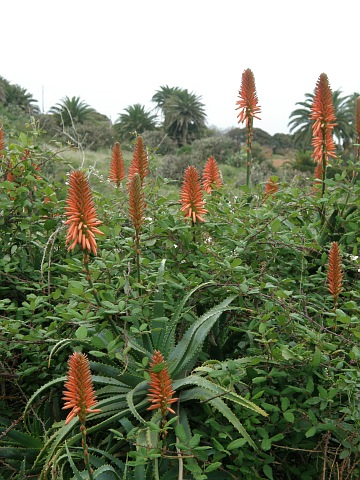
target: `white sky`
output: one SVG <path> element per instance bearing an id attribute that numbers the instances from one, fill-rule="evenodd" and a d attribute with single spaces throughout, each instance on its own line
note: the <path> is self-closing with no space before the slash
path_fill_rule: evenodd
<path id="1" fill-rule="evenodd" d="M 237 112 L 235 108 L 243 71 L 250 67 L 254 74 L 261 113 L 261 121 L 255 119 L 254 126 L 273 134 L 279 132 L 288 133 L 289 114 L 296 108 L 295 102 L 303 101 L 306 92 L 313 92 L 319 75 L 327 73 L 332 90 L 340 89 L 347 95 L 360 90 L 359 37 L 360 2 L 356 0 L 131 0 L 30 0 L 4 0 L 1 6 L 0 40 L 2 45 L 0 56 L 0 74 L 12 83 L 21 85 L 39 101 L 39 106 L 46 111 L 65 96 L 78 96 L 89 105 L 115 121 L 127 106 L 137 103 L 143 104 L 147 110 L 154 108 L 151 98 L 162 85 L 183 87 L 199 96 L 205 105 L 208 125 L 224 129 L 237 126 Z"/>

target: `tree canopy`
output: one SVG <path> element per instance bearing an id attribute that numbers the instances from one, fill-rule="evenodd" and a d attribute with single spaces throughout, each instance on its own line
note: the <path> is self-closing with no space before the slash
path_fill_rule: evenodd
<path id="1" fill-rule="evenodd" d="M 33 97 L 26 89 L 18 85 L 13 84 L 4 78 L 0 76 L 0 104 L 2 104 L 8 108 L 18 108 L 22 111 L 31 113 L 29 114 L 39 113 L 39 109 L 37 105 L 36 106 L 37 101 Z"/>
<path id="2" fill-rule="evenodd" d="M 179 146 L 190 144 L 194 140 L 201 137 L 206 128 L 206 119 L 205 106 L 201 101 L 201 97 L 192 92 L 190 92 L 186 89 L 180 89 L 176 87 L 171 88 L 167 87 L 161 87 L 161 91 L 154 95 L 157 105 L 162 111 L 164 119 L 163 125 L 165 130 L 171 138 L 177 141 Z"/>
<path id="3" fill-rule="evenodd" d="M 124 109 L 124 112 L 120 114 L 115 124 L 115 130 L 119 135 L 122 140 L 130 139 L 136 136 L 136 134 L 141 134 L 146 131 L 150 131 L 156 129 L 157 124 L 156 119 L 156 115 L 146 111 L 144 106 L 138 103 L 137 104 L 131 105 Z"/>
<path id="4" fill-rule="evenodd" d="M 343 96 L 341 90 L 335 90 L 332 94 L 334 108 L 336 119 L 336 124 L 334 127 L 334 135 L 337 141 L 338 148 L 346 149 L 353 139 L 355 134 L 354 120 L 355 110 L 355 100 L 358 95 L 357 93 L 347 96 Z M 301 148 L 311 148 L 312 128 L 311 111 L 314 95 L 313 93 L 306 93 L 304 101 L 295 103 L 301 108 L 295 109 L 290 115 L 290 120 L 288 124 L 290 132 L 294 133 L 294 141 L 295 145 Z"/>
<path id="5" fill-rule="evenodd" d="M 90 120 L 95 118 L 96 111 L 78 96 L 74 96 L 70 98 L 66 95 L 60 102 L 55 105 L 50 109 L 50 113 L 54 115 L 56 119 L 58 124 L 67 127 L 71 126 L 77 123 L 83 124 L 86 120 Z"/>

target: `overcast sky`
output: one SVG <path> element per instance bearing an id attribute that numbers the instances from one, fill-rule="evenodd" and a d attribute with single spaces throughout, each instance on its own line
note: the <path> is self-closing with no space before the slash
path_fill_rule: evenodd
<path id="1" fill-rule="evenodd" d="M 106 0 L 98 1 L 84 0 L 5 0 L 0 7 L 1 20 L 0 31 L 1 46 L 0 61 L 0 74 L 12 83 L 21 85 L 38 100 L 40 109 L 46 111 L 64 97 L 80 96 L 83 101 L 115 121 L 125 108 L 136 103 L 143 104 L 147 110 L 154 108 L 150 98 L 163 85 L 183 87 L 201 97 L 207 116 L 207 125 L 225 129 L 237 126 L 237 113 L 235 106 L 240 86 L 242 73 L 247 67 L 253 71 L 261 111 L 261 120 L 255 120 L 254 126 L 273 134 L 279 132 L 288 133 L 289 114 L 296 108 L 296 102 L 303 101 L 306 92 L 313 92 L 319 75 L 327 73 L 332 90 L 341 89 L 345 95 L 360 91 L 359 36 L 360 2 L 356 0 Z"/>

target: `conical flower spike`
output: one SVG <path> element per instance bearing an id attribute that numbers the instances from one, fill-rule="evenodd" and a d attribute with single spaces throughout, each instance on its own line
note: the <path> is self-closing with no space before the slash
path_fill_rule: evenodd
<path id="1" fill-rule="evenodd" d="M 203 222 L 203 215 L 209 212 L 204 208 L 205 202 L 203 198 L 203 194 L 201 188 L 201 180 L 197 170 L 194 166 L 190 166 L 185 170 L 181 193 L 181 201 L 182 205 L 181 209 L 184 213 L 186 217 L 190 218 L 194 224 L 198 221 Z"/>
<path id="2" fill-rule="evenodd" d="M 326 166 L 329 156 L 334 157 L 336 156 L 335 150 L 336 150 L 333 138 L 333 129 L 336 124 L 336 120 L 332 98 L 332 94 L 327 75 L 323 72 L 319 78 L 316 85 L 314 97 L 311 109 L 311 119 L 315 121 L 312 127 L 313 133 L 312 144 L 314 148 L 313 155 L 315 162 L 325 162 L 324 166 Z"/>
<path id="3" fill-rule="evenodd" d="M 138 136 L 137 138 L 132 160 L 129 167 L 128 178 L 128 182 L 130 183 L 132 178 L 135 173 L 139 173 L 142 184 L 144 183 L 144 180 L 148 173 L 148 162 L 147 153 L 143 143 L 143 140 L 141 136 Z"/>
<path id="4" fill-rule="evenodd" d="M 253 123 L 254 118 L 260 118 L 256 115 L 261 111 L 258 105 L 258 100 L 256 92 L 254 75 L 251 69 L 246 69 L 243 73 L 239 95 L 239 99 L 236 103 L 236 109 L 240 109 L 238 116 L 238 122 L 242 123 L 246 120 L 247 139 L 246 144 L 247 159 L 246 160 L 246 185 L 249 186 L 250 182 L 250 178 L 252 158 Z"/>
<path id="5" fill-rule="evenodd" d="M 84 424 L 88 413 L 97 413 L 102 411 L 99 409 L 91 409 L 98 403 L 94 392 L 91 376 L 89 362 L 87 356 L 79 352 L 75 352 L 69 357 L 68 364 L 68 370 L 67 379 L 65 383 L 65 387 L 63 400 L 66 402 L 63 409 L 71 409 L 71 410 L 66 419 L 65 424 L 68 424 L 74 417 L 78 416 L 81 423 Z"/>
<path id="6" fill-rule="evenodd" d="M 65 223 L 68 227 L 66 243 L 71 243 L 67 250 L 73 250 L 78 243 L 85 254 L 92 252 L 95 256 L 97 252 L 97 246 L 95 238 L 95 234 L 104 235 L 97 227 L 102 222 L 97 219 L 95 206 L 92 198 L 90 186 L 85 173 L 81 171 L 71 171 L 69 179 L 69 186 L 67 200 L 66 214 L 68 219 Z"/>
<path id="7" fill-rule="evenodd" d="M 263 202 L 270 196 L 271 196 L 275 195 L 278 191 L 279 186 L 278 185 L 278 184 L 274 179 L 270 177 L 267 181 L 265 187 Z"/>
<path id="8" fill-rule="evenodd" d="M 151 379 L 149 383 L 149 387 L 148 400 L 153 404 L 146 410 L 152 410 L 159 409 L 164 419 L 168 411 L 175 414 L 175 411 L 169 406 L 177 401 L 179 398 L 172 398 L 175 392 L 172 387 L 171 379 L 162 354 L 159 351 L 155 350 L 150 365 L 150 370 L 149 372 Z"/>
<path id="9" fill-rule="evenodd" d="M 242 79 L 239 94 L 239 99 L 236 103 L 237 107 L 240 111 L 238 115 L 238 123 L 243 123 L 246 119 L 247 128 L 254 118 L 261 119 L 257 116 L 261 111 L 260 106 L 258 106 L 258 100 L 256 91 L 254 75 L 251 69 L 246 69 L 242 75 Z"/>
<path id="10" fill-rule="evenodd" d="M 342 279 L 341 256 L 339 246 L 337 242 L 332 242 L 331 247 L 329 252 L 327 282 L 329 292 L 333 295 L 334 303 L 336 306 L 338 297 L 342 290 Z"/>
<path id="11" fill-rule="evenodd" d="M 125 177 L 125 168 L 120 143 L 116 142 L 112 150 L 112 155 L 110 165 L 109 180 L 115 183 L 118 188 L 120 184 Z"/>
<path id="12" fill-rule="evenodd" d="M 144 214 L 145 206 L 144 195 L 140 175 L 137 173 L 135 173 L 130 183 L 129 190 L 129 213 L 137 235 L 139 236 L 140 228 L 144 220 Z"/>
<path id="13" fill-rule="evenodd" d="M 207 161 L 204 168 L 203 173 L 202 181 L 203 187 L 206 193 L 210 194 L 213 188 L 221 188 L 223 184 L 220 172 L 216 161 L 214 157 L 210 156 Z"/>

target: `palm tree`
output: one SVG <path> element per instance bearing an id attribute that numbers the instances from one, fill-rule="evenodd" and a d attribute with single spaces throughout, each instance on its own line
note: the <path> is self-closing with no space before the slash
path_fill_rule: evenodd
<path id="1" fill-rule="evenodd" d="M 345 150 L 349 144 L 352 138 L 354 138 L 355 132 L 354 119 L 354 115 L 355 109 L 351 110 L 349 107 L 349 102 L 350 96 L 342 96 L 342 90 L 335 90 L 332 95 L 334 108 L 336 119 L 336 124 L 334 127 L 334 135 L 337 140 L 338 146 Z"/>
<path id="2" fill-rule="evenodd" d="M 342 90 L 335 90 L 332 94 L 334 108 L 336 119 L 336 124 L 333 131 L 339 147 L 345 149 L 354 135 L 354 107 L 352 110 L 350 100 L 353 96 L 342 96 Z M 293 111 L 290 115 L 290 120 L 288 124 L 291 133 L 294 132 L 294 145 L 302 149 L 311 149 L 312 130 L 311 109 L 314 97 L 314 93 L 305 93 L 305 101 L 295 103 L 301 107 Z"/>
<path id="3" fill-rule="evenodd" d="M 0 103 L 3 103 L 6 108 L 16 107 L 23 111 L 31 114 L 31 115 L 39 113 L 39 109 L 37 105 L 33 105 L 37 102 L 33 97 L 26 89 L 16 84 L 12 84 L 4 78 L 0 76 Z"/>
<path id="4" fill-rule="evenodd" d="M 356 92 L 355 92 L 347 97 L 346 105 L 345 107 L 348 114 L 348 120 L 351 127 L 351 138 L 349 138 L 349 142 L 348 144 L 345 139 L 343 142 L 344 150 L 351 147 L 353 143 L 356 143 L 357 134 L 356 130 L 355 119 L 356 103 L 357 99 L 360 95 L 360 93 Z"/>
<path id="5" fill-rule="evenodd" d="M 311 113 L 311 107 L 313 102 L 314 94 L 310 93 L 305 93 L 305 101 L 295 103 L 301 107 L 293 111 L 290 115 L 290 120 L 287 127 L 290 127 L 290 133 L 293 133 L 295 130 L 294 137 L 294 145 L 302 149 L 311 148 L 312 130 L 312 122 L 310 117 Z"/>
<path id="6" fill-rule="evenodd" d="M 181 91 L 182 90 L 178 87 L 170 87 L 168 85 L 162 86 L 161 86 L 159 90 L 156 91 L 151 100 L 152 102 L 156 104 L 155 110 L 161 110 L 162 113 L 164 113 L 163 109 L 166 101 L 170 96 L 177 93 Z"/>
<path id="7" fill-rule="evenodd" d="M 56 119 L 58 124 L 67 127 L 71 126 L 77 123 L 83 123 L 87 120 L 91 120 L 95 117 L 96 111 L 86 103 L 78 97 L 73 96 L 71 99 L 66 96 L 58 103 L 50 109 L 50 113 L 54 115 Z"/>
<path id="8" fill-rule="evenodd" d="M 164 127 L 169 136 L 177 141 L 179 146 L 190 143 L 196 138 L 200 137 L 206 127 L 204 105 L 200 100 L 201 98 L 186 89 L 181 89 L 175 88 L 173 92 L 165 99 L 162 109 L 164 114 Z"/>
<path id="9" fill-rule="evenodd" d="M 128 140 L 134 138 L 137 134 L 141 134 L 147 131 L 155 130 L 157 125 L 156 120 L 157 116 L 145 110 L 144 106 L 140 104 L 131 105 L 124 109 L 124 113 L 121 113 L 114 126 L 117 132 L 122 140 Z"/>

